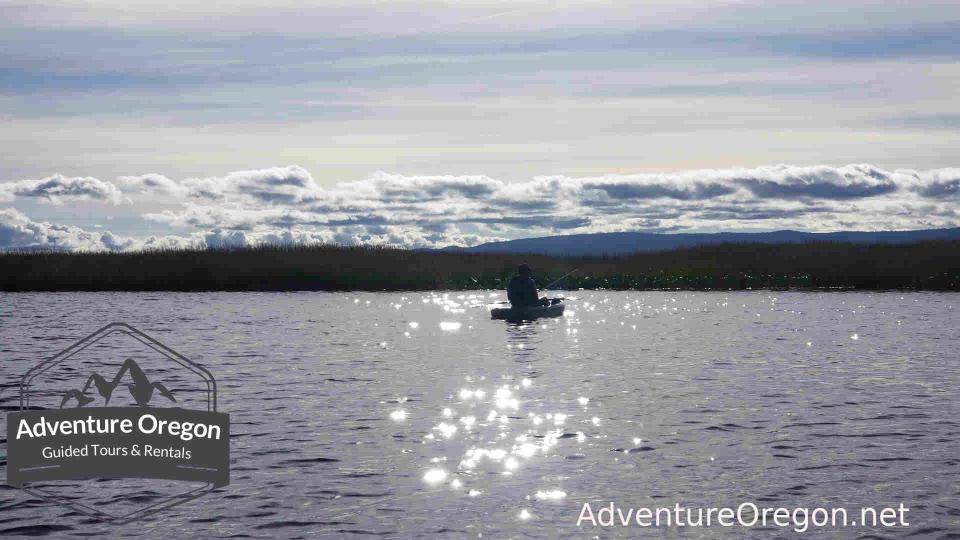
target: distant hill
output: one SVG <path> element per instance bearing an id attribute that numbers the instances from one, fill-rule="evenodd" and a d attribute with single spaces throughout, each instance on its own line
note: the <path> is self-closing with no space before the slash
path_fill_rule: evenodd
<path id="1" fill-rule="evenodd" d="M 825 233 L 813 233 L 788 230 L 756 233 L 682 233 L 670 234 L 635 232 L 600 233 L 530 238 L 485 243 L 467 248 L 446 248 L 450 250 L 480 253 L 532 253 L 559 256 L 580 256 L 621 255 L 642 252 L 654 252 L 679 248 L 730 243 L 752 243 L 775 244 L 821 242 L 846 242 L 860 244 L 898 244 L 929 240 L 960 240 L 960 228 L 903 231 L 887 231 L 873 232 L 845 231 Z"/>

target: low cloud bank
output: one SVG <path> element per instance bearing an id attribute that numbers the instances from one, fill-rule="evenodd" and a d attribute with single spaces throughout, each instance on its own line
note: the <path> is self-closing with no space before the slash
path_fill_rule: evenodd
<path id="1" fill-rule="evenodd" d="M 148 220 L 189 232 L 183 236 L 132 238 L 30 220 L 15 208 L 0 212 L 0 249 L 43 246 L 58 249 L 128 250 L 161 247 L 227 247 L 259 244 L 372 243 L 410 247 L 471 245 L 485 241 L 523 236 L 629 230 L 659 231 L 800 229 L 816 231 L 913 229 L 960 226 L 960 168 L 887 171 L 864 163 L 840 167 L 783 165 L 745 169 L 698 170 L 673 173 L 585 177 L 543 176 L 520 182 L 507 182 L 481 175 L 447 176 L 406 176 L 379 172 L 365 180 L 323 186 L 305 169 L 296 165 L 233 172 L 226 175 L 176 180 L 155 173 L 117 178 L 115 183 L 88 177 L 53 176 L 39 180 L 24 180 L 0 184 L 0 200 L 34 199 L 59 205 L 76 199 L 134 206 Z"/>

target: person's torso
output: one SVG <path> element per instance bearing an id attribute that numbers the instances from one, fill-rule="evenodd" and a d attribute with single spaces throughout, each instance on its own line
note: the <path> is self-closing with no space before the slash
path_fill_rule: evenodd
<path id="1" fill-rule="evenodd" d="M 512 278 L 508 285 L 508 291 L 510 299 L 512 303 L 529 304 L 535 304 L 538 300 L 538 295 L 535 281 L 530 276 L 525 276 L 517 275 Z"/>

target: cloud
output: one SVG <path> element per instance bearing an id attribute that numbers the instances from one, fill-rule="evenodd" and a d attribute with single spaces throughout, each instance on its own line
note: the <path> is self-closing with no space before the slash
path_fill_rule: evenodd
<path id="1" fill-rule="evenodd" d="M 816 231 L 832 223 L 859 223 L 872 227 L 884 222 L 878 212 L 889 211 L 884 205 L 895 201 L 932 204 L 937 210 L 926 209 L 927 216 L 914 215 L 913 224 L 904 212 L 897 213 L 897 227 L 930 226 L 930 211 L 939 227 L 953 224 L 950 211 L 936 205 L 956 195 L 960 169 L 887 171 L 868 164 L 853 164 L 839 167 L 779 165 L 749 169 L 716 169 L 654 174 L 614 175 L 599 177 L 545 176 L 519 182 L 506 182 L 481 175 L 449 176 L 408 176 L 378 173 L 365 180 L 320 187 L 305 169 L 295 166 L 236 172 L 223 177 L 184 180 L 178 187 L 164 185 L 167 192 L 182 192 L 182 208 L 144 214 L 146 219 L 181 228 L 254 231 L 296 228 L 332 231 L 334 235 L 359 228 L 370 237 L 384 237 L 387 226 L 423 232 L 416 242 L 439 238 L 437 244 L 454 241 L 449 235 L 479 233 L 511 236 L 620 229 L 624 224 L 655 220 L 657 230 L 725 229 L 734 226 L 768 224 L 772 228 L 792 227 Z"/>
<path id="2" fill-rule="evenodd" d="M 450 196 L 460 196 L 470 198 L 485 197 L 491 195 L 504 187 L 504 183 L 482 175 L 466 176 L 406 176 L 378 172 L 366 181 L 349 183 L 350 187 L 359 188 L 362 192 L 378 194 L 383 200 L 410 200 L 414 201 L 435 200 Z"/>
<path id="3" fill-rule="evenodd" d="M 184 237 L 172 235 L 159 237 L 155 236 L 140 239 L 119 235 L 109 231 L 93 232 L 75 226 L 56 224 L 44 221 L 35 221 L 16 209 L 3 207 L 0 211 L 0 251 L 19 250 L 92 251 L 126 251 L 140 249 L 202 248 L 206 246 L 203 236 L 198 234 L 191 237 Z"/>
<path id="4" fill-rule="evenodd" d="M 243 231 L 231 231 L 213 230 L 203 236 L 206 247 L 218 249 L 244 247 L 250 245 L 246 235 Z"/>
<path id="5" fill-rule="evenodd" d="M 118 182 L 146 221 L 162 224 L 182 236 L 137 238 L 30 221 L 22 214 L 8 214 L 5 246 L 36 246 L 113 250 L 183 246 L 228 247 L 263 244 L 313 244 L 317 243 L 374 244 L 413 247 L 439 247 L 529 236 L 633 230 L 660 231 L 701 231 L 793 229 L 810 231 L 915 229 L 959 226 L 960 214 L 956 204 L 960 182 L 960 168 L 925 170 L 885 170 L 866 163 L 841 166 L 777 166 L 589 177 L 543 176 L 513 183 L 481 175 L 446 175 L 412 176 L 378 173 L 364 180 L 321 186 L 305 168 L 292 165 L 177 181 L 158 174 L 120 177 Z M 152 204 L 157 193 L 164 196 L 162 206 Z"/>
<path id="6" fill-rule="evenodd" d="M 579 174 L 808 159 L 824 162 L 855 159 L 887 166 L 904 162 L 943 167 L 956 144 L 957 119 L 952 90 L 958 83 L 960 3 L 929 0 L 913 2 L 845 1 L 820 10 L 802 2 L 693 2 L 689 0 L 592 2 L 589 10 L 564 2 L 432 2 L 427 18 L 417 4 L 324 2 L 314 7 L 253 1 L 218 14 L 215 30 L 208 25 L 212 10 L 194 3 L 35 0 L 4 2 L 0 36 L 0 89 L 4 89 L 4 169 L 7 178 L 33 177 L 54 170 L 102 175 L 163 170 L 168 178 L 215 175 L 257 164 L 281 164 L 292 161 L 308 168 L 321 184 L 332 178 L 358 178 L 376 169 L 425 173 L 476 172 L 513 179 L 554 171 Z M 38 47 L 38 43 L 68 43 L 69 47 Z"/>
<path id="7" fill-rule="evenodd" d="M 836 168 L 824 166 L 814 167 L 791 167 L 783 166 L 756 169 L 756 172 L 735 178 L 734 182 L 747 188 L 755 195 L 762 198 L 792 198 L 835 199 L 839 200 L 863 198 L 886 194 L 896 191 L 898 187 L 891 174 L 869 165 L 849 165 L 845 167 Z"/>
<path id="8" fill-rule="evenodd" d="M 916 180 L 915 191 L 925 198 L 935 199 L 960 198 L 960 168 L 949 168 L 935 171 L 929 171 L 921 176 L 921 173 L 914 173 Z"/>
<path id="9" fill-rule="evenodd" d="M 926 197 L 937 198 L 944 198 L 948 197 L 957 198 L 960 194 L 960 179 L 954 179 L 941 182 L 932 182 L 918 190 L 920 194 Z"/>
<path id="10" fill-rule="evenodd" d="M 267 245 L 311 245 L 330 244 L 351 245 L 370 244 L 397 247 L 433 248 L 437 244 L 467 246 L 496 239 L 476 234 L 461 234 L 456 231 L 437 232 L 394 226 L 351 226 L 319 231 L 296 228 L 249 231 L 217 228 L 194 232 L 187 236 L 170 235 L 136 238 L 119 235 L 109 232 L 91 232 L 79 227 L 35 221 L 16 209 L 0 209 L 0 251 L 21 250 L 88 251 L 114 251 L 177 249 L 223 249 Z"/>
<path id="11" fill-rule="evenodd" d="M 236 199 L 248 202 L 270 204 L 295 204 L 315 200 L 322 191 L 307 170 L 295 165 L 265 169 L 234 172 L 222 177 L 195 178 L 184 180 L 183 185 L 191 197 L 218 201 L 230 199 Z"/>
<path id="12" fill-rule="evenodd" d="M 639 176 L 603 181 L 592 180 L 584 183 L 584 188 L 603 191 L 607 197 L 617 200 L 636 199 L 649 199 L 666 198 L 682 200 L 710 199 L 730 194 L 736 191 L 735 186 L 719 182 L 686 181 L 681 177 L 643 175 Z"/>
<path id="13" fill-rule="evenodd" d="M 138 176 L 122 176 L 117 179 L 124 191 L 170 195 L 184 197 L 188 194 L 188 189 L 183 185 L 162 175 L 152 173 Z"/>
<path id="14" fill-rule="evenodd" d="M 39 180 L 23 180 L 12 182 L 0 183 L 0 200 L 10 201 L 17 197 L 30 198 L 36 198 L 54 204 L 60 204 L 65 201 L 78 200 L 92 200 L 120 204 L 123 200 L 122 193 L 114 184 L 91 177 L 67 177 L 60 174 L 56 174 Z"/>
<path id="15" fill-rule="evenodd" d="M 13 249 L 41 249 L 83 251 L 117 251 L 131 248 L 135 244 L 132 240 L 118 237 L 109 232 L 103 233 L 89 232 L 74 226 L 52 224 L 47 222 L 35 222 L 19 211 L 12 208 L 0 209 L 0 250 Z"/>

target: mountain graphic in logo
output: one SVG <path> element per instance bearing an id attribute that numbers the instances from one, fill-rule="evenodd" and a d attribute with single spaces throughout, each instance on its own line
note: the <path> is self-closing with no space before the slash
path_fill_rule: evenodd
<path id="1" fill-rule="evenodd" d="M 71 400 L 75 400 L 77 409 L 93 402 L 95 398 L 88 396 L 87 392 L 93 384 L 104 401 L 104 405 L 108 405 L 114 391 L 120 383 L 124 376 L 129 373 L 132 382 L 125 384 L 133 398 L 139 406 L 146 407 L 153 396 L 155 390 L 171 401 L 177 401 L 172 393 L 161 382 L 151 382 L 144 372 L 134 360 L 128 358 L 122 365 L 119 371 L 110 382 L 98 373 L 94 373 L 89 376 L 82 390 L 72 389 L 64 393 L 60 408 L 64 408 Z"/>

